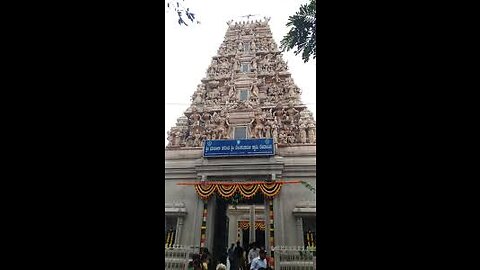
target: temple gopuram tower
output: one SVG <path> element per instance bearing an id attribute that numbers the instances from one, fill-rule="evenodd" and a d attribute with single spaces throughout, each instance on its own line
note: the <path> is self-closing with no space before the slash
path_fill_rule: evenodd
<path id="1" fill-rule="evenodd" d="M 228 22 L 228 28 L 224 39 L 206 72 L 205 76 L 198 85 L 191 98 L 191 105 L 168 132 L 168 145 L 165 150 L 165 245 L 169 248 L 179 245 L 186 247 L 207 247 L 218 260 L 230 245 L 237 241 L 244 243 L 256 242 L 274 256 L 275 246 L 288 246 L 316 248 L 315 227 L 316 206 L 315 193 L 307 188 L 304 183 L 316 186 L 316 123 L 313 115 L 301 101 L 301 91 L 294 82 L 269 27 L 269 17 L 259 21 Z"/>

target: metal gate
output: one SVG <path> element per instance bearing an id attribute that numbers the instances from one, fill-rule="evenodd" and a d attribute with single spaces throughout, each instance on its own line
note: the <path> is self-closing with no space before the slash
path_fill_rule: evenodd
<path id="1" fill-rule="evenodd" d="M 186 247 L 178 245 L 169 248 L 165 248 L 165 269 L 170 270 L 187 270 L 188 263 L 194 253 L 198 253 L 198 248 L 190 247 Z"/>
<path id="2" fill-rule="evenodd" d="M 307 249 L 303 247 L 279 246 L 274 249 L 275 257 L 275 270 L 312 270 L 316 269 L 316 253 L 314 249 Z"/>

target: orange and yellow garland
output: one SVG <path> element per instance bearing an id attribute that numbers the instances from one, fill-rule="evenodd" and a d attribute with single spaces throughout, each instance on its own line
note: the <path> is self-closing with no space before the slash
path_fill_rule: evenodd
<path id="1" fill-rule="evenodd" d="M 195 184 L 195 190 L 202 200 L 206 200 L 212 195 L 216 192 L 221 196 L 226 199 L 231 198 L 237 191 L 242 196 L 247 199 L 251 198 L 260 190 L 263 194 L 265 196 L 270 199 L 277 195 L 280 191 L 283 183 L 273 183 L 264 183 L 252 184 L 248 183 L 242 184 L 243 183 L 227 184 Z"/>
<path id="2" fill-rule="evenodd" d="M 250 228 L 250 224 L 249 221 L 238 221 L 238 227 L 242 230 L 248 230 Z M 264 231 L 265 229 L 265 222 L 263 221 L 255 221 L 255 230 L 260 230 Z"/>

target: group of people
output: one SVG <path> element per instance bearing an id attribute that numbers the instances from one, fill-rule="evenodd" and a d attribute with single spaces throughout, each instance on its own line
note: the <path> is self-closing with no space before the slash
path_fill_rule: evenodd
<path id="1" fill-rule="evenodd" d="M 272 269 L 272 262 L 267 258 L 266 253 L 263 247 L 259 249 L 256 243 L 251 243 L 247 249 L 245 249 L 241 246 L 239 241 L 237 241 L 236 246 L 232 243 L 231 246 L 228 250 L 227 270 L 259 270 Z"/>
<path id="2" fill-rule="evenodd" d="M 208 270 L 208 265 L 210 264 L 211 256 L 211 255 L 207 248 L 201 248 L 199 253 L 198 254 L 194 254 L 193 253 L 192 258 L 189 262 L 188 267 L 189 270 Z M 217 267 L 218 270 L 226 270 L 226 268 L 219 268 Z"/>
<path id="3" fill-rule="evenodd" d="M 230 248 L 228 250 L 226 264 L 220 263 L 216 266 L 215 270 L 269 270 L 273 269 L 273 260 L 265 254 L 266 252 L 263 247 L 259 249 L 256 243 L 252 243 L 245 249 L 241 246 L 239 241 L 237 241 L 236 246 L 232 243 Z M 209 266 L 213 268 L 214 265 L 211 265 L 211 255 L 207 248 L 201 248 L 199 254 L 193 254 L 188 266 L 188 270 L 208 270 Z"/>

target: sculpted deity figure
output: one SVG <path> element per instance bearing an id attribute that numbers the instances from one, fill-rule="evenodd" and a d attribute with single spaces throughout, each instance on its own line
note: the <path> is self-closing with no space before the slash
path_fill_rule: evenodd
<path id="1" fill-rule="evenodd" d="M 251 45 L 251 49 L 254 53 L 255 52 L 257 48 L 254 40 L 252 40 Z"/>
<path id="2" fill-rule="evenodd" d="M 301 123 L 299 127 L 300 143 L 305 144 L 307 141 L 307 135 L 306 131 L 307 125 L 306 127 L 305 123 Z"/>
<path id="3" fill-rule="evenodd" d="M 279 143 L 286 144 L 287 144 L 288 140 L 287 142 L 287 135 L 284 130 L 281 130 L 279 136 L 278 134 L 279 138 Z"/>
<path id="4" fill-rule="evenodd" d="M 251 88 L 251 92 L 253 97 L 258 98 L 259 94 L 259 90 L 257 84 L 258 86 L 257 80 L 256 80 L 252 82 Z"/>
<path id="5" fill-rule="evenodd" d="M 278 53 L 278 55 L 277 53 L 275 57 L 277 62 L 279 63 L 283 62 L 283 60 L 280 53 Z"/>
<path id="6" fill-rule="evenodd" d="M 262 62 L 263 64 L 268 65 L 270 62 L 271 57 L 272 59 L 272 54 L 268 53 L 270 54 L 265 55 L 265 56 Z"/>
<path id="7" fill-rule="evenodd" d="M 201 146 L 202 138 L 203 135 L 199 129 L 196 129 L 196 130 L 193 137 L 194 138 L 193 142 L 193 146 L 196 147 L 197 147 Z"/>
<path id="8" fill-rule="evenodd" d="M 193 140 L 192 136 L 187 136 L 187 138 L 185 140 L 185 146 L 188 147 L 193 147 Z"/>
<path id="9" fill-rule="evenodd" d="M 278 61 L 277 60 L 275 69 L 276 73 L 284 71 L 287 71 L 288 67 L 286 63 L 283 61 Z"/>
<path id="10" fill-rule="evenodd" d="M 316 128 L 314 123 L 313 120 L 309 120 L 308 124 L 307 125 L 308 142 L 311 143 L 316 143 L 316 137 L 315 132 L 316 134 Z"/>
<path id="11" fill-rule="evenodd" d="M 272 96 L 274 95 L 276 91 L 276 87 L 277 87 L 275 83 L 273 83 L 269 86 L 268 86 L 267 90 L 267 94 L 268 96 Z"/>
<path id="12" fill-rule="evenodd" d="M 177 130 L 174 134 L 174 145 L 177 146 L 181 144 L 182 142 L 183 133 L 179 130 Z"/>
<path id="13" fill-rule="evenodd" d="M 212 139 L 212 131 L 211 127 L 206 127 L 205 130 L 204 135 L 205 133 L 205 139 L 210 140 Z"/>
<path id="14" fill-rule="evenodd" d="M 241 40 L 238 44 L 238 47 L 237 52 L 242 52 L 243 50 L 243 48 L 244 46 L 242 41 Z"/>
<path id="15" fill-rule="evenodd" d="M 287 77 L 285 80 L 285 83 L 287 86 L 294 85 L 294 81 L 293 80 L 291 77 Z"/>
<path id="16" fill-rule="evenodd" d="M 286 114 L 287 118 L 286 121 L 290 121 L 290 122 L 295 120 L 297 116 L 298 114 L 299 116 L 299 111 L 294 108 L 294 103 L 291 101 L 290 100 L 288 109 L 286 110 Z"/>
<path id="17" fill-rule="evenodd" d="M 282 81 L 279 76 L 279 74 L 277 71 L 275 74 L 275 78 L 274 78 L 276 83 L 278 83 L 282 82 Z"/>
<path id="18" fill-rule="evenodd" d="M 278 135 L 279 137 L 278 131 L 279 127 L 277 122 L 274 120 L 272 124 L 272 137 L 275 144 L 279 143 L 278 142 Z"/>
<path id="19" fill-rule="evenodd" d="M 216 68 L 218 64 L 217 60 L 215 59 L 213 59 L 211 65 L 211 67 L 215 67 Z"/>
<path id="20" fill-rule="evenodd" d="M 272 51 L 276 51 L 277 50 L 277 46 L 276 46 L 275 42 L 272 41 L 270 44 L 270 50 Z"/>
<path id="21" fill-rule="evenodd" d="M 294 144 L 296 140 L 295 136 L 294 135 L 291 135 L 287 136 L 287 142 L 290 144 Z"/>
<path id="22" fill-rule="evenodd" d="M 227 91 L 226 85 L 221 85 L 223 86 L 219 86 L 219 90 L 221 98 L 220 99 L 222 103 L 224 103 L 228 101 L 228 89 Z"/>
<path id="23" fill-rule="evenodd" d="M 229 65 L 228 60 L 227 58 L 221 58 L 221 67 L 224 69 L 229 69 Z"/>
<path id="24" fill-rule="evenodd" d="M 249 99 L 251 100 L 246 100 L 245 103 L 246 108 L 249 109 L 254 109 L 255 106 L 256 108 L 257 102 L 256 98 L 255 100 Z"/>
<path id="25" fill-rule="evenodd" d="M 253 136 L 255 138 L 261 138 L 265 137 L 263 135 L 264 126 L 263 124 L 264 120 L 261 114 L 262 113 L 256 112 L 255 115 L 254 119 L 249 123 L 251 127 L 254 127 L 250 129 L 253 130 Z"/>
<path id="26" fill-rule="evenodd" d="M 189 118 L 192 126 L 199 126 L 200 124 L 201 115 L 197 112 L 197 109 L 194 105 L 192 108 L 192 113 Z"/>
<path id="27" fill-rule="evenodd" d="M 168 142 L 169 142 L 167 146 L 172 146 L 174 137 L 172 132 L 171 131 L 167 131 L 167 138 Z"/>
<path id="28" fill-rule="evenodd" d="M 195 92 L 193 100 L 193 104 L 201 104 L 203 101 L 203 93 L 205 92 L 200 89 Z"/>
<path id="29" fill-rule="evenodd" d="M 298 93 L 296 87 L 294 85 L 290 85 L 289 87 L 288 98 L 294 100 L 292 99 L 296 99 L 298 97 Z"/>
<path id="30" fill-rule="evenodd" d="M 228 95 L 229 97 L 229 101 L 231 101 L 235 100 L 236 94 L 235 84 L 232 80 L 228 82 L 227 86 L 229 89 Z"/>
<path id="31" fill-rule="evenodd" d="M 233 70 L 236 71 L 234 72 L 239 71 L 240 65 L 239 59 L 237 57 L 233 57 L 235 58 L 232 58 Z"/>
<path id="32" fill-rule="evenodd" d="M 258 59 L 256 55 L 251 61 L 252 69 L 252 71 L 256 71 L 257 69 L 257 59 Z"/>
<path id="33" fill-rule="evenodd" d="M 284 110 L 280 104 L 277 104 L 277 105 L 274 112 L 275 121 L 278 123 L 282 123 L 284 112 Z"/>
<path id="34" fill-rule="evenodd" d="M 274 126 L 274 121 L 272 119 L 268 119 L 266 124 L 264 128 L 264 133 L 266 138 L 272 138 L 272 133 L 271 135 L 273 124 Z"/>
<path id="35" fill-rule="evenodd" d="M 217 124 L 216 131 L 218 139 L 223 139 L 227 138 L 228 133 L 230 124 L 225 114 L 225 110 L 221 110 L 219 114 L 216 114 L 216 116 L 214 122 Z"/>
<path id="36" fill-rule="evenodd" d="M 221 45 L 218 51 L 219 56 L 220 55 L 224 55 L 225 53 L 225 48 L 223 44 L 222 47 Z"/>
<path id="37" fill-rule="evenodd" d="M 205 111 L 202 116 L 202 122 L 206 123 L 205 124 L 205 126 L 209 126 L 210 124 L 211 118 L 212 120 L 212 115 L 211 115 L 209 110 L 205 110 Z"/>
<path id="38" fill-rule="evenodd" d="M 265 113 L 265 118 L 268 119 L 272 119 L 273 121 L 274 117 L 272 113 L 273 108 L 269 109 L 271 110 L 267 110 L 263 113 Z"/>

